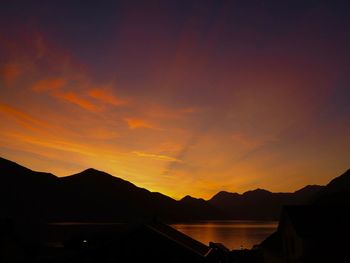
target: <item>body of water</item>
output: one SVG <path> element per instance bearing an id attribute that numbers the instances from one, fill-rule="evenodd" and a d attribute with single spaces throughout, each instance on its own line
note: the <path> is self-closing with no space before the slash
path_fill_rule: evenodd
<path id="1" fill-rule="evenodd" d="M 278 222 L 274 221 L 246 221 L 231 220 L 227 221 L 203 221 L 192 223 L 172 224 L 171 226 L 191 237 L 207 245 L 211 242 L 209 241 L 221 243 L 230 249 L 250 248 L 254 245 L 260 243 L 277 229 Z"/>

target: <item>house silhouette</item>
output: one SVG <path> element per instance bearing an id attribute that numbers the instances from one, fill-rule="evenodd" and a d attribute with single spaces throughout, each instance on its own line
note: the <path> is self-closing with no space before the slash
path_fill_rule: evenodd
<path id="1" fill-rule="evenodd" d="M 348 241 L 350 233 L 350 217 L 349 213 L 345 207 L 336 207 L 308 205 L 309 206 L 284 206 L 278 228 L 280 233 L 283 249 L 284 260 L 289 263 L 308 262 L 350 262 L 350 258 L 348 252 Z"/>

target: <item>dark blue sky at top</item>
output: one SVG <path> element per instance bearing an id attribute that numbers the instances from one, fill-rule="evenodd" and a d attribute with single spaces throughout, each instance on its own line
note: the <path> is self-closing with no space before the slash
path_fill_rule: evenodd
<path id="1" fill-rule="evenodd" d="M 349 51 L 346 47 L 350 42 L 350 5 L 348 1 L 304 0 L 281 1 L 277 0 L 231 1 L 187 1 L 154 1 L 4 1 L 0 10 L 1 31 L 8 35 L 14 35 L 18 33 L 33 30 L 41 33 L 52 42 L 68 51 L 82 63 L 88 65 L 90 72 L 97 80 L 110 79 L 117 79 L 123 87 L 140 89 L 139 82 L 150 83 L 144 85 L 154 85 L 154 80 L 149 79 L 154 68 L 164 68 L 168 66 L 178 47 L 178 41 L 183 33 L 190 24 L 191 33 L 196 32 L 196 42 L 192 48 L 194 52 L 201 49 L 205 53 L 210 37 L 216 39 L 210 52 L 211 76 L 230 70 L 225 63 L 240 54 L 249 58 L 261 54 L 267 55 L 277 48 L 282 48 L 283 52 L 291 54 L 304 52 L 311 55 L 316 64 L 318 58 L 320 63 L 328 59 L 328 49 L 340 49 L 336 56 L 340 57 L 349 56 Z M 280 39 L 294 31 L 301 32 L 300 38 L 281 43 Z M 216 78 L 204 76 L 209 84 L 216 83 Z M 244 59 L 237 59 L 239 68 L 240 63 L 245 63 Z M 347 85 L 347 77 L 345 79 L 341 85 Z M 348 70 L 343 68 L 345 76 Z"/>
<path id="2" fill-rule="evenodd" d="M 201 19 L 197 29 L 204 36 L 222 13 L 222 9 L 229 14 L 225 19 L 225 23 L 235 31 L 249 31 L 263 37 L 257 45 L 262 46 L 272 36 L 286 33 L 293 27 L 300 27 L 299 20 L 303 15 L 313 9 L 321 7 L 326 11 L 320 19 L 322 30 L 327 38 L 327 31 L 338 31 L 348 38 L 350 22 L 349 16 L 350 6 L 349 1 L 313 0 L 298 0 L 282 1 L 278 0 L 230 1 L 219 0 L 215 1 L 190 1 L 186 0 L 178 1 L 173 0 L 157 1 L 71 1 L 11 1 L 3 1 L 0 11 L 0 19 L 3 30 L 18 30 L 18 27 L 36 27 L 56 42 L 70 48 L 73 53 L 89 62 L 95 62 L 108 58 L 108 51 L 116 48 L 121 40 L 118 35 L 124 25 L 123 21 L 130 12 L 137 12 L 138 20 L 132 22 L 138 25 L 141 30 L 150 30 L 144 34 L 144 52 L 152 51 L 152 45 L 158 45 L 154 42 L 148 43 L 147 33 L 154 33 L 160 37 L 175 41 L 182 28 L 186 26 L 188 20 L 201 14 L 205 14 Z M 223 40 L 231 41 L 236 36 L 229 30 L 222 35 Z"/>

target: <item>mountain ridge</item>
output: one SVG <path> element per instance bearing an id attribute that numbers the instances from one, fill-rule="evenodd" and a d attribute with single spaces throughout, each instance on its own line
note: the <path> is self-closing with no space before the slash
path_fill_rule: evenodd
<path id="1" fill-rule="evenodd" d="M 349 169 L 339 176 L 330 181 L 319 194 L 315 200 L 314 204 L 318 205 L 339 206 L 349 206 L 350 204 L 350 169 Z"/>
<path id="2" fill-rule="evenodd" d="M 321 196 L 329 196 L 328 192 L 324 190 L 326 186 L 309 185 L 290 193 L 274 193 L 267 190 L 258 188 L 254 190 L 247 191 L 242 194 L 220 191 L 208 200 L 192 197 L 188 195 L 179 200 L 174 199 L 161 193 L 149 191 L 123 179 L 93 168 L 89 168 L 70 176 L 58 177 L 50 173 L 36 172 L 9 160 L 0 157 L 0 172 L 2 205 L 6 208 L 8 214 L 22 213 L 21 210 L 26 211 L 31 210 L 39 216 L 47 220 L 129 220 L 133 218 L 145 218 L 158 217 L 168 221 L 178 221 L 216 219 L 278 219 L 282 205 L 299 204 L 309 204 Z M 332 180 L 328 185 L 337 189 L 345 182 L 350 181 L 350 174 L 349 170 L 342 175 Z"/>

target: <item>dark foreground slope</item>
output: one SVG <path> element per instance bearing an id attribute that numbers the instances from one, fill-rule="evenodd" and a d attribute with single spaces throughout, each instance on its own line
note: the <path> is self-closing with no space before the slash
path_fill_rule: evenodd
<path id="1" fill-rule="evenodd" d="M 350 227 L 349 223 L 350 217 L 348 212 L 350 208 L 350 170 L 331 181 L 313 197 L 311 204 L 306 206 L 285 206 L 281 215 L 278 230 L 260 244 L 266 262 L 292 262 L 292 257 L 298 258 L 298 262 L 341 262 L 348 257 L 348 243 L 344 241 L 350 234 Z M 291 252 L 294 245 L 302 243 L 305 244 L 293 253 Z"/>

